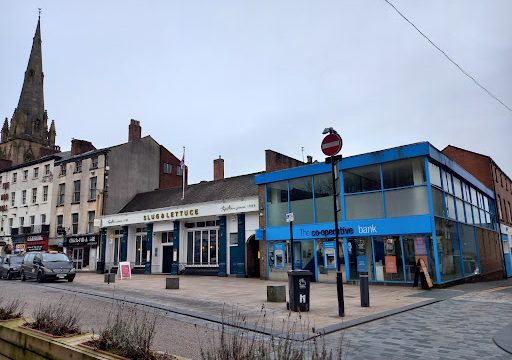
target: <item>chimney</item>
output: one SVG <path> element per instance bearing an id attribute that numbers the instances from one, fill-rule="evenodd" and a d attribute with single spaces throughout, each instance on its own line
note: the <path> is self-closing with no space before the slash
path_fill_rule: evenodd
<path id="1" fill-rule="evenodd" d="M 312 156 L 308 155 L 307 158 L 307 164 L 312 164 L 313 160 Z"/>
<path id="2" fill-rule="evenodd" d="M 141 140 L 141 130 L 140 121 L 133 119 L 131 119 L 129 127 L 129 133 L 128 140 L 129 142 Z"/>
<path id="3" fill-rule="evenodd" d="M 72 156 L 81 154 L 92 150 L 96 150 L 96 149 L 91 142 L 83 140 L 77 139 L 72 139 L 71 146 L 71 154 Z"/>
<path id="4" fill-rule="evenodd" d="M 214 160 L 214 181 L 224 179 L 224 158 L 223 160 L 219 154 L 219 158 Z"/>

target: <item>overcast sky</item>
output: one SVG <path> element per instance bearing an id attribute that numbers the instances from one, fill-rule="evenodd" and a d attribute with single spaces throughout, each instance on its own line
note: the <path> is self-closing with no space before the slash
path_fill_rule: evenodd
<path id="1" fill-rule="evenodd" d="M 333 126 L 344 138 L 343 155 L 347 156 L 427 140 L 440 149 L 451 144 L 492 156 L 501 168 L 512 177 L 512 113 L 484 93 L 433 48 L 382 0 L 282 1 L 168 1 L 40 1 L 0 1 L 0 115 L 10 119 L 17 104 L 37 21 L 37 8 L 42 7 L 43 68 L 45 75 L 45 103 L 50 119 L 56 120 L 57 142 L 63 150 L 69 150 L 71 138 L 87 139 L 99 148 L 126 142 L 130 118 L 141 120 L 143 135 L 150 135 L 181 159 L 184 145 L 191 182 L 213 179 L 213 159 L 221 155 L 225 160 L 225 175 L 230 176 L 264 170 L 264 149 L 272 149 L 302 160 L 301 147 L 316 159 L 323 160 L 320 148 L 323 127 Z M 512 107 L 512 0 L 443 0 L 429 1 L 393 0 L 397 7 L 461 65 L 507 104 Z"/>

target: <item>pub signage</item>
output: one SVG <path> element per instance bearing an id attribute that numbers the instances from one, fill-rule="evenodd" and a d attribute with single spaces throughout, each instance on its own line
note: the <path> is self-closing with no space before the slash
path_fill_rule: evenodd
<path id="1" fill-rule="evenodd" d="M 144 221 L 148 221 L 161 220 L 185 217 L 190 216 L 195 216 L 199 215 L 199 209 L 195 209 L 181 210 L 162 212 L 144 215 Z"/>
<path id="2" fill-rule="evenodd" d="M 48 249 L 48 239 L 47 235 L 39 234 L 35 235 L 32 235 L 26 236 L 25 241 L 25 251 L 47 251 Z"/>
<path id="3" fill-rule="evenodd" d="M 94 245 L 98 245 L 98 235 L 81 235 L 83 236 L 77 235 L 79 236 L 72 236 L 66 237 L 63 245 L 66 246 L 75 246 L 86 245 L 90 246 Z"/>

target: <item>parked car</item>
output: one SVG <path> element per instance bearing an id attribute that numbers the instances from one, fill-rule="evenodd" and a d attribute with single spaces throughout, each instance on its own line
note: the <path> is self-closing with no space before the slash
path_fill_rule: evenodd
<path id="1" fill-rule="evenodd" d="M 20 270 L 23 258 L 23 256 L 15 255 L 6 255 L 0 259 L 0 278 L 12 280 L 11 279 L 20 277 Z"/>
<path id="2" fill-rule="evenodd" d="M 73 263 L 69 257 L 64 253 L 52 252 L 44 252 L 29 252 L 25 254 L 21 269 L 21 280 L 34 279 L 40 282 L 51 280 L 67 279 L 68 283 L 74 280 L 76 273 Z"/>

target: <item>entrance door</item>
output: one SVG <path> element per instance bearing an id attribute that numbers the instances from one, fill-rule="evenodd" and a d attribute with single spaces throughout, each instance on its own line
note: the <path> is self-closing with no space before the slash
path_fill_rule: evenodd
<path id="1" fill-rule="evenodd" d="M 173 250 L 173 246 L 163 246 L 162 249 L 162 272 L 165 273 L 171 273 L 172 269 Z"/>
<path id="2" fill-rule="evenodd" d="M 253 277 L 260 278 L 260 260 L 259 241 L 255 239 L 253 234 L 249 239 L 247 243 L 247 273 L 248 277 Z"/>
<path id="3" fill-rule="evenodd" d="M 74 248 L 73 250 L 73 254 L 72 256 L 74 265 L 77 270 L 81 270 L 83 265 L 83 253 L 84 249 L 82 248 Z"/>

